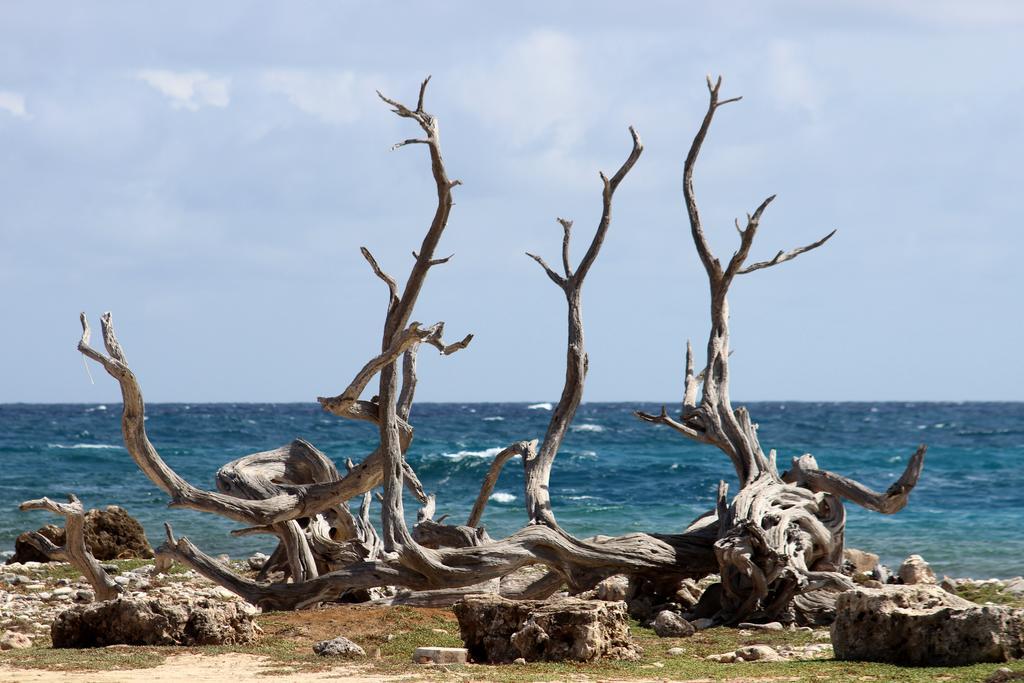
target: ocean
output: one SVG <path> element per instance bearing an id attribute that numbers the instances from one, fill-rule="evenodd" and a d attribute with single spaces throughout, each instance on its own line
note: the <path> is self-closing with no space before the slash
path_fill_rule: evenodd
<path id="1" fill-rule="evenodd" d="M 940 575 L 1009 578 L 1024 573 L 1024 403 L 848 403 L 762 402 L 748 404 L 766 451 L 775 447 L 782 468 L 795 456 L 810 451 L 822 466 L 883 491 L 896 479 L 919 442 L 929 445 L 923 476 L 904 510 L 890 517 L 848 505 L 847 545 L 878 553 L 891 567 L 911 553 L 922 554 Z M 166 508 L 167 497 L 143 476 L 121 444 L 120 405 L 50 405 L 0 404 L 0 551 L 11 551 L 16 535 L 57 519 L 44 513 L 17 511 L 22 500 L 76 493 L 88 508 L 119 504 L 142 522 L 154 546 L 162 542 L 164 520 L 211 554 L 239 556 L 273 549 L 271 537 L 232 538 L 227 532 L 237 525 L 214 515 Z M 565 529 L 579 536 L 640 531 L 677 532 L 713 505 L 717 482 L 736 480 L 726 456 L 714 448 L 689 442 L 669 429 L 642 423 L 631 414 L 634 409 L 660 410 L 656 404 L 594 403 L 582 405 L 554 466 L 551 482 L 555 514 Z M 280 446 L 299 436 L 308 440 L 342 465 L 346 457 L 358 462 L 374 448 L 377 436 L 373 425 L 338 419 L 313 404 L 148 404 L 148 434 L 166 461 L 193 484 L 212 488 L 216 468 L 235 457 Z M 512 441 L 543 437 L 551 404 L 421 404 L 415 406 L 411 418 L 417 432 L 408 457 L 429 492 L 437 493 L 437 514 L 450 514 L 453 521 L 464 522 L 493 455 Z M 507 464 L 483 517 L 492 537 L 504 536 L 524 524 L 522 468 L 515 459 Z M 416 501 L 407 500 L 407 519 L 415 519 Z"/>

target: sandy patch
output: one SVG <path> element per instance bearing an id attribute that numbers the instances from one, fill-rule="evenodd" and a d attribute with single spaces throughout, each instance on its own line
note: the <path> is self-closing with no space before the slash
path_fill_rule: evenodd
<path id="1" fill-rule="evenodd" d="M 192 654 L 170 655 L 161 665 L 152 668 L 70 672 L 38 669 L 21 669 L 5 665 L 0 666 L 0 683 L 111 683 L 134 682 L 159 683 L 222 683 L 226 681 L 247 681 L 252 680 L 269 683 L 295 681 L 333 681 L 340 682 L 397 680 L 402 678 L 361 675 L 356 666 L 340 667 L 325 671 L 265 675 L 264 671 L 280 669 L 282 665 L 268 658 L 244 654 L 228 654 L 212 656 Z"/>

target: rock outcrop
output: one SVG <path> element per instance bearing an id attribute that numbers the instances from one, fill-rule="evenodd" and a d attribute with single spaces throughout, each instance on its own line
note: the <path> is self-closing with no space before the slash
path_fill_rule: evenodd
<path id="1" fill-rule="evenodd" d="M 128 514 L 123 508 L 116 506 L 107 506 L 106 508 L 89 510 L 85 515 L 84 533 L 86 545 L 98 560 L 105 561 L 116 559 L 141 558 L 152 558 L 154 554 L 140 523 Z M 15 540 L 15 554 L 7 560 L 7 564 L 33 562 L 49 562 L 48 558 L 28 542 L 26 534 L 22 534 Z M 51 524 L 40 528 L 38 532 L 60 547 L 65 544 L 65 533 L 63 528 Z"/>
<path id="2" fill-rule="evenodd" d="M 166 604 L 154 599 L 120 598 L 106 602 L 72 607 L 60 613 L 51 625 L 51 636 L 54 648 L 76 648 L 99 647 L 117 644 L 140 645 L 203 645 L 248 643 L 254 641 L 259 629 L 253 620 L 253 611 L 242 608 L 239 604 L 201 600 L 189 605 Z"/>
<path id="3" fill-rule="evenodd" d="M 949 593 L 935 585 L 890 586 L 879 588 L 859 588 L 840 594 L 836 604 L 836 618 L 831 628 L 831 638 L 837 659 L 887 662 L 905 665 L 953 666 L 985 662 L 1000 662 L 1024 656 L 1024 610 L 993 606 L 980 606 Z"/>
<path id="4" fill-rule="evenodd" d="M 453 606 L 459 622 L 461 636 L 473 660 L 478 662 L 509 663 L 519 658 L 529 661 L 593 661 L 601 658 L 638 660 L 641 650 L 630 637 L 625 603 L 564 598 L 554 601 L 513 601 L 493 595 L 475 595 L 464 598 Z"/>

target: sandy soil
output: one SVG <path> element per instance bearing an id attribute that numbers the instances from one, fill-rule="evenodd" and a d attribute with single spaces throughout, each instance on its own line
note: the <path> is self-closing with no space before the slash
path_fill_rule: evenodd
<path id="1" fill-rule="evenodd" d="M 107 671 L 90 671 L 74 672 L 33 669 L 21 669 L 0 665 L 0 682 L 5 683 L 116 683 L 129 682 L 164 683 L 221 683 L 225 681 L 243 681 L 254 680 L 262 682 L 311 681 L 331 681 L 342 682 L 399 680 L 390 678 L 360 676 L 357 667 L 341 667 L 319 672 L 305 672 L 288 675 L 265 675 L 264 671 L 278 669 L 282 666 L 266 658 L 243 654 L 228 654 L 213 656 L 184 654 L 169 656 L 163 664 L 153 668 Z"/>

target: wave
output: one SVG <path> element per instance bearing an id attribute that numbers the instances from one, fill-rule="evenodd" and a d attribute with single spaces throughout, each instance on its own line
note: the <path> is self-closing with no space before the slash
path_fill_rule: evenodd
<path id="1" fill-rule="evenodd" d="M 47 444 L 47 448 L 58 449 L 123 449 L 124 447 L 119 445 L 101 444 L 75 444 L 71 445 L 59 444 Z"/>
<path id="2" fill-rule="evenodd" d="M 572 425 L 571 429 L 574 431 L 585 432 L 602 432 L 606 430 L 602 425 L 598 424 L 588 423 L 583 423 L 585 424 Z"/>
<path id="3" fill-rule="evenodd" d="M 87 413 L 89 413 L 97 411 L 105 411 L 107 410 L 107 406 L 102 404 L 92 408 L 85 409 Z"/>
<path id="4" fill-rule="evenodd" d="M 461 460 L 468 457 L 476 457 L 481 458 L 492 457 L 504 450 L 503 447 L 494 447 L 481 450 L 463 450 L 452 453 L 441 453 L 442 457 L 448 458 L 454 460 Z"/>
<path id="5" fill-rule="evenodd" d="M 528 405 L 526 409 L 533 410 L 547 410 L 549 411 L 553 409 L 553 404 L 549 402 L 542 402 L 544 403 L 539 403 Z"/>
<path id="6" fill-rule="evenodd" d="M 516 496 L 510 493 L 504 492 L 496 492 L 491 495 L 489 499 L 498 503 L 511 503 L 516 500 Z"/>
<path id="7" fill-rule="evenodd" d="M 501 416 L 489 416 L 483 418 L 482 417 L 483 421 L 504 421 L 505 418 Z"/>

